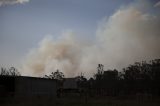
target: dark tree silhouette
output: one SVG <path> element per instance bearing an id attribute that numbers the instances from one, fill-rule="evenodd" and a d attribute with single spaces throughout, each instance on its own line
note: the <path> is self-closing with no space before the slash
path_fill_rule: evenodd
<path id="1" fill-rule="evenodd" d="M 77 83 L 77 84 L 79 88 L 86 88 L 87 84 L 87 80 L 82 72 L 81 75 L 76 77 L 75 76 Z"/>
<path id="2" fill-rule="evenodd" d="M 11 67 L 8 69 L 1 67 L 0 75 L 3 76 L 20 76 L 21 75 L 19 71 L 18 73 L 18 71 L 15 67 Z"/>
<path id="3" fill-rule="evenodd" d="M 97 95 L 102 96 L 106 95 L 110 96 L 123 95 L 131 95 L 142 94 L 147 95 L 145 94 L 151 95 L 160 96 L 160 59 L 156 59 L 149 62 L 144 61 L 140 62 L 136 62 L 132 65 L 127 66 L 129 67 L 123 68 L 123 71 L 119 72 L 115 68 L 114 70 L 110 70 L 104 71 L 103 66 L 102 64 L 98 64 L 97 71 L 96 75 L 95 73 L 94 76 L 94 80 L 93 78 L 89 80 L 88 81 L 88 86 L 92 94 L 93 95 Z"/>
<path id="4" fill-rule="evenodd" d="M 94 76 L 95 79 L 97 80 L 101 80 L 103 75 L 104 69 L 103 70 L 104 66 L 102 64 L 98 64 L 97 71 L 97 72 Z"/>
<path id="5" fill-rule="evenodd" d="M 52 71 L 50 75 L 45 75 L 44 78 L 54 79 L 57 80 L 57 84 L 58 88 L 61 88 L 63 85 L 64 79 L 64 75 L 62 71 L 61 73 L 58 69 L 54 72 L 53 73 Z"/>
<path id="6" fill-rule="evenodd" d="M 54 72 L 50 72 L 52 73 L 49 75 L 45 75 L 45 78 L 54 79 L 59 80 L 60 81 L 64 79 L 64 75 L 62 71 L 61 73 L 58 69 Z"/>

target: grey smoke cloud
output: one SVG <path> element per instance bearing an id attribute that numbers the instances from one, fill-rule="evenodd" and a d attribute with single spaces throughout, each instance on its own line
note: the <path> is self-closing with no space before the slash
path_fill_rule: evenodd
<path id="1" fill-rule="evenodd" d="M 17 3 L 22 4 L 30 1 L 28 0 L 0 0 L 0 6 L 4 5 L 8 5 L 17 4 Z"/>
<path id="2" fill-rule="evenodd" d="M 153 6 L 156 7 L 160 7 L 160 1 L 158 2 Z"/>
<path id="3" fill-rule="evenodd" d="M 111 16 L 103 20 L 98 27 L 96 37 L 96 42 L 86 42 L 78 39 L 75 34 L 71 33 L 67 33 L 62 36 L 58 39 L 54 39 L 50 37 L 44 38 L 41 42 L 38 47 L 32 50 L 31 51 L 23 65 L 22 70 L 23 70 L 22 74 L 26 75 L 41 76 L 45 74 L 49 74 L 49 73 L 58 69 L 64 72 L 67 77 L 72 77 L 79 74 L 79 73 L 84 72 L 86 76 L 92 76 L 96 71 L 97 64 L 101 63 L 104 64 L 106 69 L 116 68 L 120 70 L 122 68 L 137 61 L 145 60 L 149 60 L 157 58 L 160 58 L 160 29 L 159 31 L 160 25 L 160 18 L 159 14 L 150 13 L 148 8 L 154 8 L 154 6 L 150 7 L 147 7 L 148 5 L 141 6 L 141 4 L 134 4 L 119 9 Z"/>
<path id="4" fill-rule="evenodd" d="M 135 61 L 147 60 L 151 59 L 158 58 L 160 57 L 160 46 L 159 48 L 160 40 L 160 33 L 159 29 L 160 25 L 160 19 L 159 15 L 158 15 L 144 11 L 144 8 L 137 8 L 137 3 L 135 7 L 135 5 L 130 5 L 129 7 L 120 9 L 115 13 L 105 22 L 100 27 L 97 35 L 100 40 L 100 42 L 104 45 L 104 50 L 106 55 L 104 55 L 107 60 L 108 57 L 109 61 L 104 61 L 104 63 L 108 63 L 108 66 L 112 67 L 112 64 L 115 64 L 115 67 L 120 68 L 124 66 L 126 64 L 132 63 Z M 151 8 L 149 7 L 145 7 L 145 9 Z"/>
<path id="5" fill-rule="evenodd" d="M 28 56 L 26 62 L 23 67 L 23 70 L 27 73 L 25 74 L 34 75 L 43 75 L 49 73 L 58 69 L 62 70 L 66 70 L 63 72 L 68 76 L 73 76 L 78 68 L 78 67 L 80 63 L 81 57 L 84 54 L 80 53 L 83 51 L 81 50 L 84 46 L 81 43 L 72 32 L 66 32 L 65 34 L 56 40 L 54 39 L 50 36 L 48 36 L 41 41 L 38 48 L 33 49 L 29 55 Z M 28 71 L 29 70 L 31 71 Z M 74 70 L 76 71 L 73 71 Z"/>

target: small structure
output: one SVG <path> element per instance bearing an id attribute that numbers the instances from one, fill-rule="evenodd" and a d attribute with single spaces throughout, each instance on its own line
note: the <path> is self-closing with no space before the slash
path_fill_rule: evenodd
<path id="1" fill-rule="evenodd" d="M 60 88 L 59 88 L 57 92 L 59 98 L 60 97 L 67 97 L 65 96 L 69 97 L 67 96 L 73 96 L 71 97 L 76 96 L 80 96 L 81 91 L 80 90 L 78 87 L 77 83 L 76 78 L 65 78 L 63 84 L 64 85 Z"/>
<path id="2" fill-rule="evenodd" d="M 77 89 L 78 88 L 76 78 L 66 78 L 64 79 L 63 88 L 66 89 Z"/>
<path id="3" fill-rule="evenodd" d="M 40 78 L 32 77 L 16 76 L 0 76 L 0 96 L 10 96 L 15 98 L 19 97 L 22 98 L 39 97 L 43 97 L 48 96 L 53 98 L 56 97 L 56 93 L 57 87 L 56 80 L 50 79 Z"/>

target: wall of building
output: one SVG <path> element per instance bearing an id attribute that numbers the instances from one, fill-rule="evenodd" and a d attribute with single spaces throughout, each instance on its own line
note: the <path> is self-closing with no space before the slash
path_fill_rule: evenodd
<path id="1" fill-rule="evenodd" d="M 66 89 L 77 89 L 78 87 L 77 88 L 77 83 L 75 78 L 66 78 L 64 79 L 63 88 Z"/>
<path id="2" fill-rule="evenodd" d="M 47 96 L 56 97 L 57 86 L 56 85 L 56 81 L 54 80 L 40 78 L 26 77 L 16 77 L 15 80 L 15 96 L 26 96 L 24 97 L 30 96 L 28 97 L 33 96 L 31 97 L 36 96 Z"/>

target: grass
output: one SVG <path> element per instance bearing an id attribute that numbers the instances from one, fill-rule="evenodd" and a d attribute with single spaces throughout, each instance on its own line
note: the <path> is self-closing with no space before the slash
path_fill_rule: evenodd
<path id="1" fill-rule="evenodd" d="M 158 99 L 150 100 L 140 100 L 129 98 L 130 99 L 126 98 L 125 99 L 119 98 L 110 97 L 102 98 L 89 98 L 85 99 L 87 98 L 82 98 L 78 97 L 80 98 L 66 97 L 68 98 L 60 98 L 47 100 L 37 99 L 38 100 L 32 99 L 28 101 L 25 100 L 21 101 L 8 101 L 4 103 L 0 103 L 0 106 L 160 106 L 160 99 L 156 98 Z"/>

